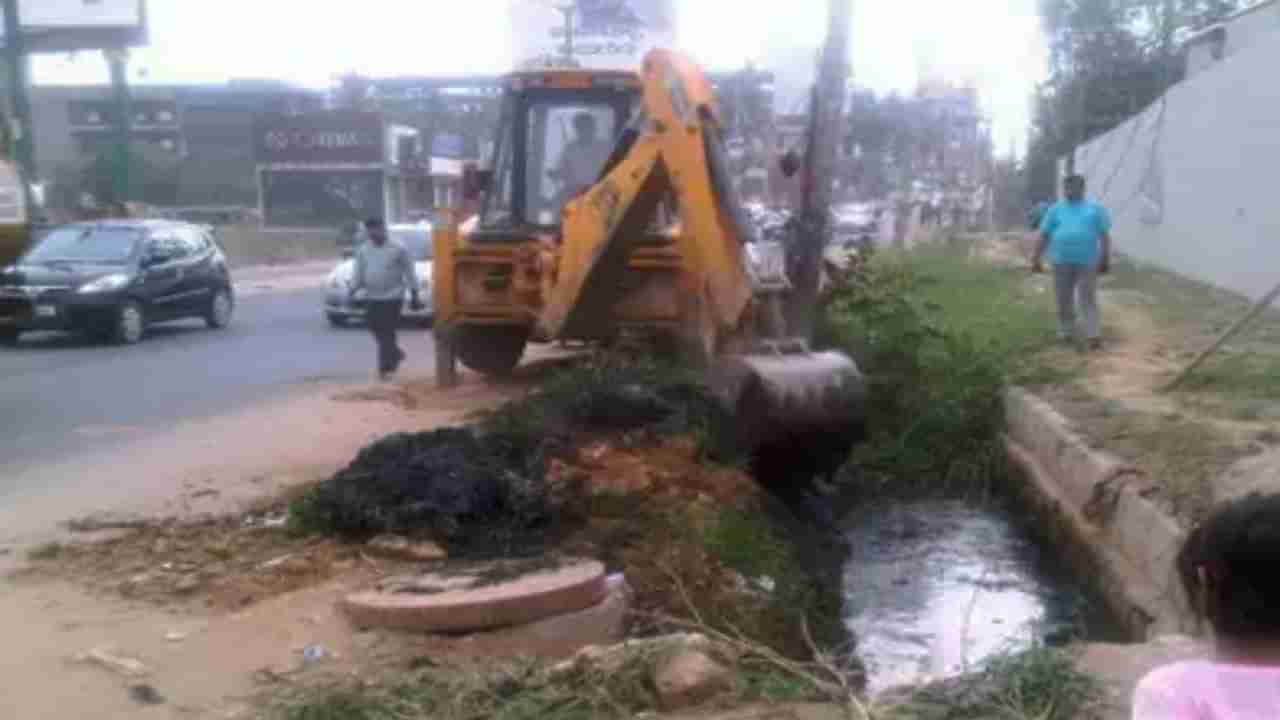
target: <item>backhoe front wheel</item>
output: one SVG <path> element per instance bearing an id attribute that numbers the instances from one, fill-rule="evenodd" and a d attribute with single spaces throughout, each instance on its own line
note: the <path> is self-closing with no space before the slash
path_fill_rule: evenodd
<path id="1" fill-rule="evenodd" d="M 512 326 L 463 326 L 456 329 L 454 340 L 458 360 L 469 369 L 490 376 L 508 376 L 520 362 L 530 333 L 526 328 Z"/>

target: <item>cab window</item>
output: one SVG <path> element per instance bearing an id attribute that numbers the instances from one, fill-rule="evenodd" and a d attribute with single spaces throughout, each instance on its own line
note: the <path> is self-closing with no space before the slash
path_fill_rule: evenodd
<path id="1" fill-rule="evenodd" d="M 527 120 L 527 146 L 529 150 L 529 161 L 526 171 L 526 196 L 525 221 L 531 224 L 545 226 L 558 224 L 563 204 L 596 182 L 611 152 L 618 133 L 618 118 L 614 107 L 604 102 L 591 104 L 538 102 L 530 105 Z"/>

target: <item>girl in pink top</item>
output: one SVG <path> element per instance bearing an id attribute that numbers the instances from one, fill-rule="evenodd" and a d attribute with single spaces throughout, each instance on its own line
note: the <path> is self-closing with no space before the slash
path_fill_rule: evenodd
<path id="1" fill-rule="evenodd" d="M 1153 671 L 1140 682 L 1134 695 L 1133 720 L 1280 720 L 1280 495 L 1253 495 L 1221 506 L 1188 537 L 1177 559 L 1181 580 L 1199 615 L 1210 623 L 1213 633 L 1213 659 L 1172 664 Z"/>

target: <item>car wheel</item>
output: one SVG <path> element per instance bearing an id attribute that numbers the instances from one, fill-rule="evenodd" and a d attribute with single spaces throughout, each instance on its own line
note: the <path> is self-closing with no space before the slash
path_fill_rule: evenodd
<path id="1" fill-rule="evenodd" d="M 346 317 L 342 315 L 334 313 L 328 313 L 327 316 L 328 321 L 331 327 L 336 328 L 343 328 L 347 327 L 348 321 Z"/>
<path id="2" fill-rule="evenodd" d="M 211 329 L 221 329 L 227 327 L 230 323 L 234 308 L 234 303 L 230 293 L 226 288 L 217 290 L 211 300 L 205 316 L 206 325 Z"/>
<path id="3" fill-rule="evenodd" d="M 14 328 L 0 329 L 0 346 L 11 347 L 17 346 L 20 338 L 21 332 Z"/>
<path id="4" fill-rule="evenodd" d="M 144 312 L 138 303 L 131 301 L 125 301 L 116 311 L 115 321 L 111 337 L 116 344 L 127 345 L 135 344 L 141 340 L 145 331 L 146 322 Z"/>

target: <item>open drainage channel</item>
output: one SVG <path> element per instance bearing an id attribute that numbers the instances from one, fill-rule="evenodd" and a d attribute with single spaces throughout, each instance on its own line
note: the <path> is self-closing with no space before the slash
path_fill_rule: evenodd
<path id="1" fill-rule="evenodd" d="M 984 661 L 1000 654 L 1021 651 L 1040 644 L 1057 644 L 1074 639 L 1123 642 L 1130 639 L 1090 588 L 1066 571 L 1055 550 L 1040 543 L 1013 501 L 998 499 L 978 503 L 951 499 L 881 500 L 860 504 L 840 523 L 850 548 L 843 579 L 845 623 L 857 639 L 858 654 L 867 667 L 869 692 L 873 695 L 892 687 L 920 684 L 980 669 Z"/>

